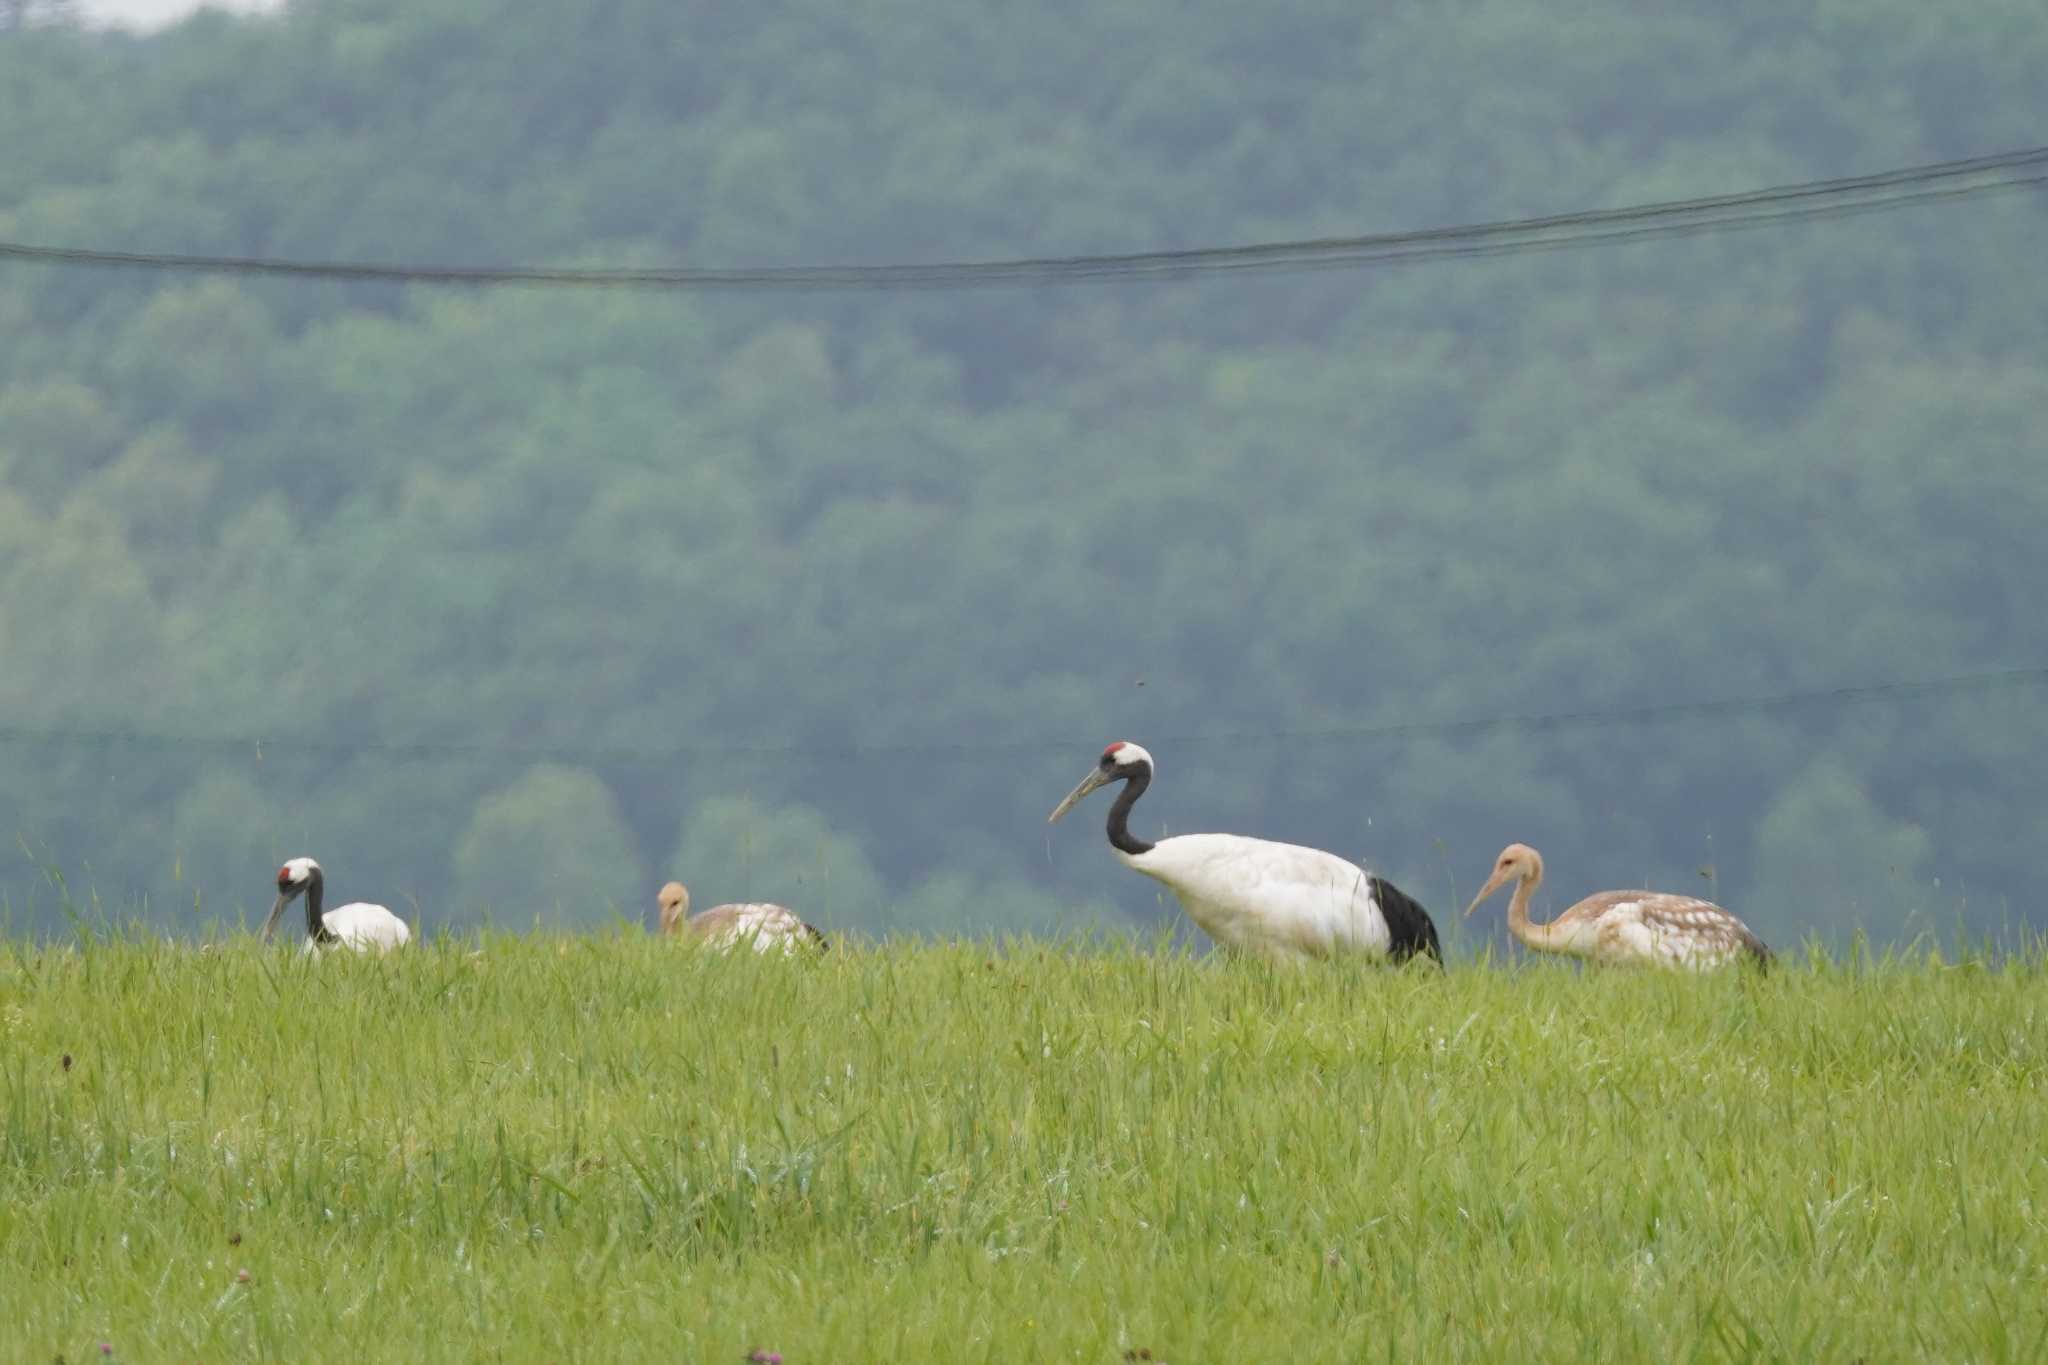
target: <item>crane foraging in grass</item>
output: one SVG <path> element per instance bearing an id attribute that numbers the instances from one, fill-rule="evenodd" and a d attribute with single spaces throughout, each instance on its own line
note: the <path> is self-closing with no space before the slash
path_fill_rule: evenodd
<path id="1" fill-rule="evenodd" d="M 412 937 L 407 925 L 383 905 L 356 902 L 323 911 L 324 874 L 320 865 L 309 856 L 289 859 L 277 872 L 277 897 L 264 924 L 263 939 L 269 941 L 286 904 L 303 894 L 307 911 L 307 952 L 338 946 L 359 952 L 384 952 L 407 944 Z"/>
<path id="2" fill-rule="evenodd" d="M 666 935 L 686 935 L 712 947 L 728 949 L 750 939 L 756 953 L 779 948 L 787 955 L 801 946 L 829 947 L 824 934 L 785 907 L 769 903 L 738 903 L 718 905 L 690 918 L 688 890 L 681 882 L 670 881 L 661 888 L 658 897 L 660 931 Z"/>
<path id="3" fill-rule="evenodd" d="M 1190 834 L 1146 843 L 1128 829 L 1129 812 L 1153 779 L 1154 764 L 1149 752 L 1134 743 L 1116 742 L 1107 746 L 1092 769 L 1048 817 L 1056 822 L 1094 789 L 1119 782 L 1124 785 L 1107 815 L 1107 837 L 1120 862 L 1169 886 L 1190 918 L 1223 948 L 1285 963 L 1353 953 L 1402 961 L 1422 953 L 1442 961 L 1435 927 L 1424 908 L 1389 882 L 1334 854 L 1311 848 L 1229 834 Z"/>
<path id="4" fill-rule="evenodd" d="M 1718 905 L 1694 897 L 1638 890 L 1601 892 L 1585 898 L 1542 924 L 1529 920 L 1529 903 L 1544 876 L 1544 861 L 1534 848 L 1517 842 L 1502 850 L 1491 876 L 1466 911 L 1467 916 L 1510 880 L 1519 880 L 1508 907 L 1508 924 L 1514 937 L 1534 951 L 1567 955 L 1607 964 L 1640 963 L 1692 970 L 1713 969 L 1744 957 L 1762 966 L 1771 960 L 1771 951 L 1740 919 Z"/>

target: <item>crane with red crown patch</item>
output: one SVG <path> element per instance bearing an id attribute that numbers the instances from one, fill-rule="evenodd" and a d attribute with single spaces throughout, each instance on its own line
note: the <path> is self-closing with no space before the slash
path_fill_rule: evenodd
<path id="1" fill-rule="evenodd" d="M 385 952 L 409 944 L 412 935 L 406 923 L 382 905 L 358 902 L 323 910 L 324 871 L 310 856 L 289 859 L 276 873 L 277 897 L 265 921 L 262 936 L 268 942 L 285 907 L 292 900 L 304 895 L 307 913 L 307 952 L 337 947 L 359 952 Z"/>
<path id="2" fill-rule="evenodd" d="M 1170 887 L 1187 915 L 1220 947 L 1287 963 L 1354 954 L 1400 962 L 1420 955 L 1442 961 L 1436 929 L 1424 908 L 1392 883 L 1339 856 L 1313 848 L 1229 834 L 1191 834 L 1151 842 L 1135 837 L 1128 825 L 1130 811 L 1152 782 L 1155 769 L 1151 754 L 1137 744 L 1120 740 L 1105 747 L 1095 765 L 1048 817 L 1055 823 L 1096 788 L 1122 784 L 1106 820 L 1108 839 L 1120 862 Z"/>

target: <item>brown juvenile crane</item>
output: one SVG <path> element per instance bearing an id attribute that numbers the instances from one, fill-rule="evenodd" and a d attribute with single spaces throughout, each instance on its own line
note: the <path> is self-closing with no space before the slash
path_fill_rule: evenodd
<path id="1" fill-rule="evenodd" d="M 785 907 L 769 903 L 737 903 L 717 905 L 693 917 L 689 916 L 689 892 L 681 882 L 670 881 L 661 888 L 658 896 L 660 931 L 667 935 L 687 935 L 707 945 L 725 950 L 750 939 L 756 953 L 778 948 L 786 954 L 802 946 L 829 947 L 824 934 Z"/>
<path id="2" fill-rule="evenodd" d="M 1508 908 L 1508 925 L 1515 938 L 1534 951 L 1567 955 L 1605 964 L 1638 963 L 1693 970 L 1711 969 L 1745 957 L 1759 964 L 1768 964 L 1772 953 L 1740 919 L 1716 904 L 1688 896 L 1639 890 L 1601 892 L 1583 899 L 1544 924 L 1530 921 L 1529 904 L 1545 873 L 1541 855 L 1529 845 L 1515 843 L 1501 852 L 1490 878 L 1465 912 L 1467 917 L 1508 881 L 1520 879 Z"/>

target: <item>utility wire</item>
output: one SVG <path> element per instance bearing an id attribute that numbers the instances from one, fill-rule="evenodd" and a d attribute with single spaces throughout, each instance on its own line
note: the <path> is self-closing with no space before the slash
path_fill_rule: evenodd
<path id="1" fill-rule="evenodd" d="M 744 291 L 934 290 L 1181 278 L 1212 274 L 1339 269 L 1569 249 L 1873 213 L 2048 185 L 2048 146 L 1728 195 L 1543 217 L 1382 234 L 1166 251 L 902 265 L 795 266 L 729 269 L 417 265 L 103 250 L 0 242 L 0 259 L 71 266 L 470 286 L 541 286 Z"/>
<path id="2" fill-rule="evenodd" d="M 1086 736 L 986 742 L 844 744 L 812 746 L 703 743 L 661 748 L 584 748 L 456 743 L 354 743 L 289 735 L 278 737 L 172 735 L 134 731 L 50 729 L 0 725 L 0 745 L 116 750 L 211 751 L 245 754 L 263 760 L 272 749 L 287 761 L 307 755 L 434 761 L 474 759 L 624 766 L 721 756 L 773 761 L 812 762 L 910 756 L 936 757 L 996 753 L 1047 753 L 1090 749 L 1095 740 Z M 1659 723 L 1688 718 L 1764 713 L 1819 706 L 1837 707 L 1910 697 L 1999 690 L 2048 684 L 2048 666 L 1812 690 L 1628 707 L 1326 728 L 1173 734 L 1152 737 L 1152 741 L 1181 748 L 1304 740 L 1355 742 L 1507 732 L 1533 732 Z"/>

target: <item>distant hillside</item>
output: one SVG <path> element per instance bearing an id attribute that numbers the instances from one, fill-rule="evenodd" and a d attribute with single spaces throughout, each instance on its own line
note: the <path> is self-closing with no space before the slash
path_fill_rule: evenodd
<path id="1" fill-rule="evenodd" d="M 1288 837 L 1371 859 L 1448 920 L 1509 838 L 1543 847 L 1560 897 L 1638 881 L 1714 891 L 1775 942 L 1862 924 L 1878 934 L 2043 922 L 2021 888 L 2048 826 L 2039 679 L 1650 718 L 1640 708 L 2048 666 L 2048 299 L 2038 193 L 1735 235 L 1393 271 L 952 293 L 772 295 L 470 291 L 0 265 L 0 826 L 30 852 L 0 864 L 0 896 L 16 927 L 57 927 L 59 896 L 40 868 L 175 928 L 263 907 L 276 861 L 313 853 L 342 894 L 418 906 L 430 924 L 644 915 L 669 875 L 710 899 L 785 897 L 823 922 L 905 930 L 1114 922 L 1163 910 L 1078 818 L 1048 839 L 1043 815 L 1107 739 L 1142 739 L 1162 763 L 1140 823 Z M 1656 18 L 1614 2 L 1559 18 L 1536 6 L 948 5 L 944 3 L 311 3 L 259 21 L 206 15 L 152 38 L 39 29 L 0 34 L 0 240 L 142 250 L 419 262 L 722 265 L 926 261 L 1197 246 L 1484 221 L 1801 181 L 2048 142 L 2048 30 L 2026 6 L 1738 6 Z M 1434 730 L 1436 721 L 1610 711 L 1628 722 Z"/>

